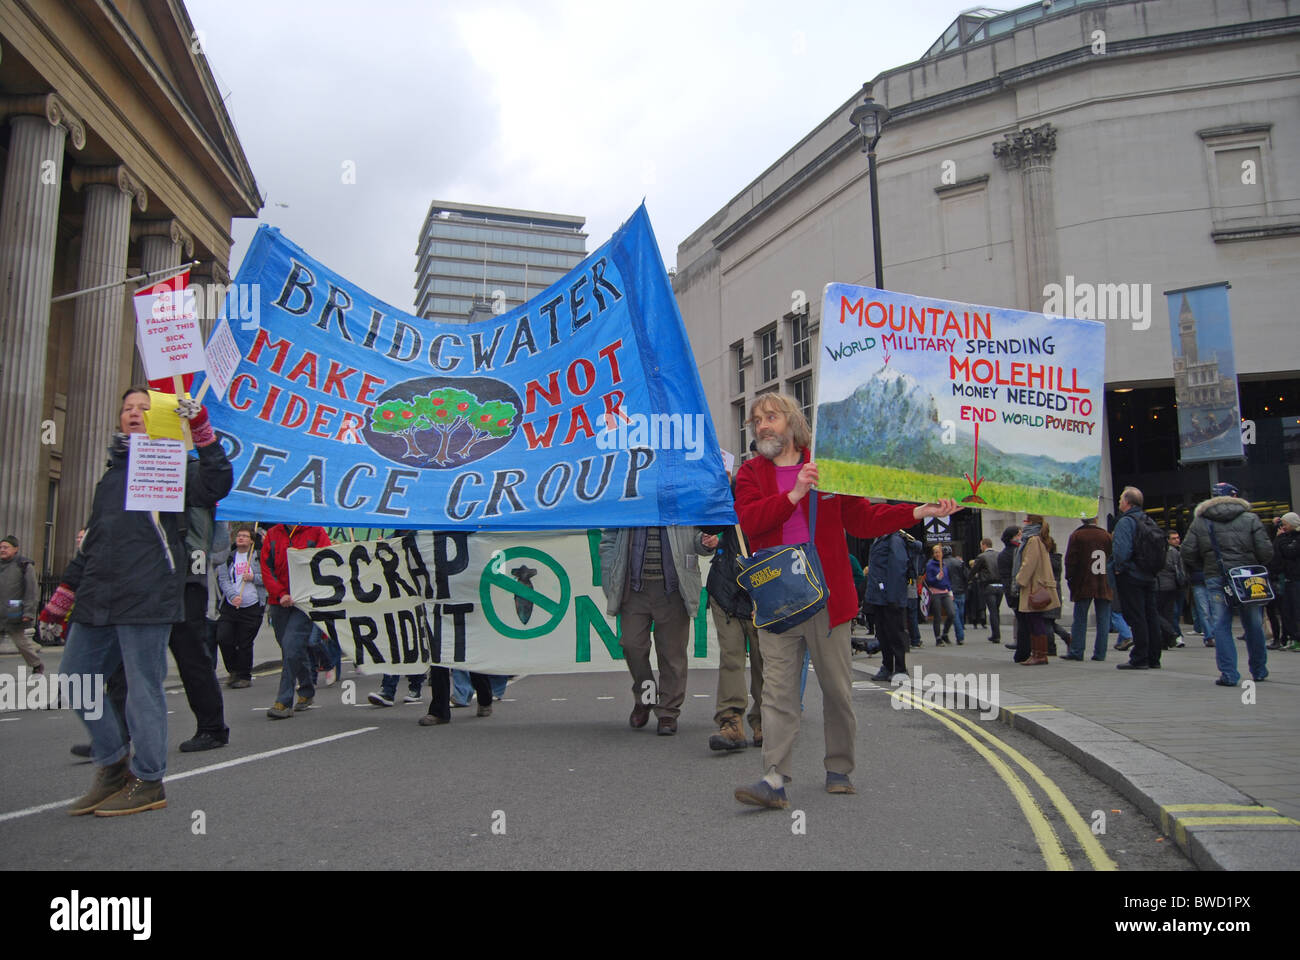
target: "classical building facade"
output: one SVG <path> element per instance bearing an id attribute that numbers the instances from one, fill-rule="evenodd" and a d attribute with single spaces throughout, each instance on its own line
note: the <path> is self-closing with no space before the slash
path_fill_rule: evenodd
<path id="1" fill-rule="evenodd" d="M 88 0 L 8 1 L 0 3 L 0 164 L 4 171 L 0 214 L 0 529 L 17 537 L 45 574 L 57 574 L 71 555 L 75 533 L 88 517 L 94 487 L 102 473 L 121 394 L 132 381 L 134 349 L 133 277 L 196 261 L 193 282 L 227 284 L 232 218 L 256 216 L 262 200 L 204 55 L 201 41 L 180 0 Z M 87 290 L 95 292 L 62 299 L 64 294 Z"/>
<path id="2" fill-rule="evenodd" d="M 467 204 L 452 204 L 432 201 L 417 244 L 416 315 L 441 322 L 465 323 L 476 309 L 502 313 L 525 302 L 563 275 L 586 256 L 585 217 Z"/>
<path id="3" fill-rule="evenodd" d="M 1179 467 L 1170 324 L 1163 292 L 1228 280 L 1243 416 L 1254 431 L 1245 462 L 1219 464 L 1219 477 L 1237 481 L 1267 516 L 1300 501 L 1300 342 L 1293 312 L 1300 295 L 1300 99 L 1300 3 L 1286 0 L 1058 0 L 1004 12 L 982 9 L 960 15 L 921 60 L 877 74 L 867 91 L 892 112 L 877 148 L 885 287 L 921 295 L 1042 312 L 1065 290 L 1068 314 L 1081 315 L 1068 291 L 1089 289 L 1100 294 L 1092 317 L 1106 321 L 1106 417 L 1101 512 L 1105 518 L 1125 484 L 1142 486 L 1159 518 L 1182 529 L 1210 485 L 1207 465 Z M 744 412 L 757 394 L 779 388 L 811 406 L 816 383 L 821 291 L 831 281 L 874 285 L 868 166 L 850 116 L 864 92 L 859 90 L 679 245 L 674 285 L 723 446 L 743 455 L 749 444 Z M 967 541 L 999 531 L 1009 517 L 991 512 L 965 519 Z"/>

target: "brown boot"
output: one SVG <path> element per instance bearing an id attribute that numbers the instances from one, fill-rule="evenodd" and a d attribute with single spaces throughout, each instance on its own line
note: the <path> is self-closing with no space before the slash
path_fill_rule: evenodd
<path id="1" fill-rule="evenodd" d="M 102 804 L 125 787 L 128 779 L 129 758 L 125 757 L 116 763 L 97 768 L 94 784 L 89 792 L 72 803 L 68 813 L 73 816 L 78 816 L 92 813 Z"/>
<path id="2" fill-rule="evenodd" d="M 125 787 L 102 804 L 95 811 L 95 815 L 102 817 L 127 815 L 167 807 L 162 780 L 144 781 L 130 774 Z"/>
<path id="3" fill-rule="evenodd" d="M 1043 665 L 1048 663 L 1047 654 L 1048 642 L 1048 638 L 1046 634 L 1035 634 L 1031 636 L 1031 656 L 1021 663 L 1024 665 Z"/>
<path id="4" fill-rule="evenodd" d="M 710 749 L 716 751 L 732 751 L 746 748 L 748 744 L 744 734 L 740 715 L 734 712 L 729 712 L 721 719 L 719 732 L 711 736 L 709 740 Z"/>
<path id="5" fill-rule="evenodd" d="M 761 721 L 757 722 L 751 722 L 752 734 L 752 746 L 760 748 L 763 746 L 763 734 Z"/>

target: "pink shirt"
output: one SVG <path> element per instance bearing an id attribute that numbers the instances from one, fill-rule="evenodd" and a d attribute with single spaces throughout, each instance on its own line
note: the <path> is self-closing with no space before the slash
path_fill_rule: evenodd
<path id="1" fill-rule="evenodd" d="M 782 543 L 786 545 L 795 545 L 805 543 L 811 538 L 805 513 L 802 500 L 782 527 Z M 788 466 L 774 465 L 778 489 L 781 493 L 786 494 L 794 488 L 802 463 Z M 810 490 L 808 497 L 816 494 Z"/>

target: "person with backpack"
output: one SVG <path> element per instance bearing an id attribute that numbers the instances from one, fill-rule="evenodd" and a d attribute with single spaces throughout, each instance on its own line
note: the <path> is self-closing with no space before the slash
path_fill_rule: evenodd
<path id="1" fill-rule="evenodd" d="M 1167 541 L 1164 533 L 1144 511 L 1142 491 L 1130 486 L 1123 489 L 1119 502 L 1120 515 L 1113 533 L 1113 556 L 1120 609 L 1133 634 L 1133 644 L 1128 661 L 1117 665 L 1117 669 L 1126 670 L 1159 669 L 1162 647 L 1159 619 L 1156 603 L 1156 577 L 1164 567 L 1167 559 Z"/>
<path id="2" fill-rule="evenodd" d="M 984 538 L 981 542 L 982 551 L 972 562 L 972 578 L 978 585 L 982 599 L 987 611 L 987 624 L 990 630 L 989 643 L 1001 643 L 1000 620 L 1000 608 L 1004 590 L 1002 581 L 998 572 L 998 553 L 993 548 L 992 539 Z"/>
<path id="3" fill-rule="evenodd" d="M 44 675 L 45 668 L 38 651 L 39 647 L 27 632 L 35 627 L 37 611 L 37 587 L 33 562 L 18 553 L 19 542 L 14 536 L 6 536 L 0 543 L 0 622 L 0 634 L 7 635 L 35 675 Z"/>
<path id="4" fill-rule="evenodd" d="M 1234 688 L 1240 681 L 1232 623 L 1233 612 L 1239 613 L 1244 627 L 1251 677 L 1258 682 L 1268 677 L 1267 659 L 1262 626 L 1263 603 L 1243 603 L 1230 599 L 1224 588 L 1232 589 L 1227 579 L 1229 571 L 1238 566 L 1266 566 L 1273 558 L 1273 547 L 1258 516 L 1251 512 L 1249 502 L 1238 497 L 1238 488 L 1229 483 L 1217 483 L 1212 489 L 1213 496 L 1197 506 L 1192 523 L 1181 547 L 1181 557 L 1186 569 L 1204 571 L 1215 645 L 1216 660 L 1220 675 L 1215 684 Z"/>

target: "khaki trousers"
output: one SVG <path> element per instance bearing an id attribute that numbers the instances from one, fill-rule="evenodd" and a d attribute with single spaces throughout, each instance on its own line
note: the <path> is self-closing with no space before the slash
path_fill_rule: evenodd
<path id="1" fill-rule="evenodd" d="M 39 654 L 40 647 L 27 633 L 27 624 L 6 624 L 0 625 L 0 630 L 6 633 L 21 655 L 29 668 L 35 669 L 42 666 L 42 660 Z"/>
<path id="2" fill-rule="evenodd" d="M 744 714 L 751 695 L 753 702 L 748 717 L 751 727 L 761 720 L 763 680 L 763 660 L 758 641 L 758 633 L 751 620 L 728 615 L 714 600 L 710 598 L 709 605 L 718 639 L 719 653 L 719 669 L 714 723 L 719 723 L 728 712 Z M 746 639 L 749 643 L 750 679 L 748 694 L 745 683 Z"/>
<path id="3" fill-rule="evenodd" d="M 782 634 L 759 630 L 759 645 L 762 652 L 765 690 L 762 705 L 763 735 L 763 761 L 765 769 L 773 766 L 786 778 L 792 775 L 791 762 L 793 747 L 800 728 L 800 677 L 804 649 L 809 650 L 823 699 L 823 718 L 826 749 L 824 765 L 828 772 L 851 774 L 855 765 L 856 719 L 851 706 L 851 668 L 850 621 L 830 630 L 828 613 L 824 608 L 812 618 Z"/>
<path id="4" fill-rule="evenodd" d="M 657 717 L 677 718 L 686 694 L 688 641 L 691 622 L 679 592 L 665 595 L 663 580 L 645 579 L 639 592 L 627 588 L 620 605 L 622 636 L 621 644 L 633 682 L 632 690 L 636 703 L 642 703 L 645 690 L 654 689 L 656 696 L 652 701 Z M 647 682 L 653 683 L 654 677 L 650 664 L 651 621 L 654 625 L 654 646 L 659 668 L 658 688 L 646 687 Z"/>

